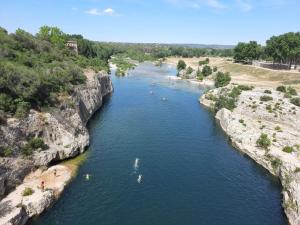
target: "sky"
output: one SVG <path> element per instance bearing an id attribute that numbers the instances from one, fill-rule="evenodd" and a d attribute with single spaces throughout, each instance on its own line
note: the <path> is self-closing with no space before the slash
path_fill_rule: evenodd
<path id="1" fill-rule="evenodd" d="M 42 25 L 57 26 L 66 33 L 75 34 L 82 34 L 85 38 L 98 41 L 153 43 L 180 43 L 203 44 L 219 44 L 232 45 L 242 42 L 254 40 L 262 44 L 273 35 L 277 35 L 287 32 L 300 32 L 300 0 L 0 0 L 0 25 L 12 33 L 20 27 L 34 35 Z"/>

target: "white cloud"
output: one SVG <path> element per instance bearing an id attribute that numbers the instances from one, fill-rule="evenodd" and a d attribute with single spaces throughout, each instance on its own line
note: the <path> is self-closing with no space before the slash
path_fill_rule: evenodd
<path id="1" fill-rule="evenodd" d="M 103 14 L 110 15 L 116 14 L 115 13 L 115 12 L 112 8 L 108 8 L 104 10 L 103 9 Z"/>
<path id="2" fill-rule="evenodd" d="M 118 16 L 118 14 L 116 14 L 115 10 L 111 8 L 103 9 L 105 10 L 100 10 L 96 8 L 91 8 L 93 9 L 90 9 L 86 11 L 85 12 L 85 13 L 96 16 L 106 15 L 109 16 Z"/>
<path id="3" fill-rule="evenodd" d="M 244 12 L 248 12 L 252 10 L 253 8 L 253 7 L 249 1 L 241 0 L 236 0 L 237 7 L 242 11 Z"/>
<path id="4" fill-rule="evenodd" d="M 90 9 L 84 12 L 88 13 L 86 14 L 95 15 L 101 15 L 101 13 L 97 8 L 93 8 L 91 9 Z"/>

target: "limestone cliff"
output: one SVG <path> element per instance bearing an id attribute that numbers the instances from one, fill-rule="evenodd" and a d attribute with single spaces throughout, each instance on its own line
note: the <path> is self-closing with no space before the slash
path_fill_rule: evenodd
<path id="1" fill-rule="evenodd" d="M 236 108 L 231 111 L 227 109 L 223 108 L 217 112 L 215 117 L 219 121 L 222 128 L 227 134 L 236 148 L 245 153 L 271 173 L 279 177 L 283 187 L 283 202 L 282 204 L 291 225 L 299 225 L 300 223 L 300 142 L 300 129 L 299 125 L 300 117 L 300 108 L 290 103 L 290 98 L 285 98 L 285 94 L 272 89 L 267 90 L 260 88 L 254 88 L 253 90 L 243 91 L 238 98 L 236 104 Z M 213 107 L 217 98 L 224 94 L 224 88 L 220 88 L 209 91 L 200 98 L 200 102 L 207 107 Z M 270 145 L 266 148 L 260 147 L 257 141 L 262 133 L 266 134 L 270 141 Z M 236 86 L 230 85 L 225 87 L 229 92 Z M 270 97 L 268 101 L 263 101 L 261 97 L 266 95 Z M 289 145 L 291 151 L 283 151 Z"/>
<path id="2" fill-rule="evenodd" d="M 105 74 L 101 73 L 88 77 L 86 84 L 76 87 L 71 96 L 60 96 L 60 102 L 59 107 L 50 108 L 41 113 L 32 109 L 26 118 L 20 120 L 15 118 L 8 119 L 6 124 L 0 126 L 0 147 L 3 149 L 9 146 L 13 151 L 13 157 L 7 158 L 0 158 L 0 199 L 23 181 L 24 177 L 32 170 L 40 166 L 46 166 L 51 163 L 73 157 L 83 152 L 89 144 L 89 136 L 86 125 L 91 116 L 101 107 L 104 97 L 113 91 L 112 83 L 109 76 Z M 25 157 L 20 154 L 20 149 L 31 137 L 41 137 L 49 148 L 42 150 L 35 151 L 33 155 L 29 157 Z"/>

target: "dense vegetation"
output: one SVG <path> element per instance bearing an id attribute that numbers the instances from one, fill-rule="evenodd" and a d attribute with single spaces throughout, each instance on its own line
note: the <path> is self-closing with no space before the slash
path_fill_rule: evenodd
<path id="1" fill-rule="evenodd" d="M 11 114 L 20 117 L 24 116 L 30 108 L 34 108 L 39 109 L 46 105 L 54 105 L 57 101 L 58 94 L 68 94 L 72 92 L 73 86 L 84 83 L 86 78 L 83 74 L 82 68 L 90 68 L 97 71 L 102 70 L 108 70 L 107 60 L 113 52 L 108 52 L 99 45 L 94 45 L 89 41 L 84 39 L 80 36 L 69 35 L 65 34 L 57 28 L 53 28 L 45 26 L 40 28 L 39 33 L 34 36 L 23 30 L 19 29 L 14 33 L 8 34 L 6 30 L 2 28 L 0 30 L 0 116 L 4 114 Z M 65 46 L 65 42 L 71 38 L 78 40 L 79 46 L 79 54 L 69 49 Z"/>
<path id="2" fill-rule="evenodd" d="M 300 64 L 300 32 L 294 33 L 295 32 L 290 32 L 277 36 L 273 36 L 266 42 L 266 46 L 261 46 L 255 41 L 250 41 L 249 43 L 245 43 L 241 42 L 234 48 L 234 58 L 236 62 L 250 63 L 254 60 L 261 59 L 275 62 L 276 63 L 282 63 L 287 64 L 291 67 L 292 64 Z"/>

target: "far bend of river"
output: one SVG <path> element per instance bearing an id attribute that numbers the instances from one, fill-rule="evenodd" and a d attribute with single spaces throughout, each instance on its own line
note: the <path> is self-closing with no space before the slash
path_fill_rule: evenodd
<path id="1" fill-rule="evenodd" d="M 36 219 L 30 221 L 32 225 L 192 225 L 286 225 L 287 223 L 281 204 L 281 187 L 279 181 L 254 162 L 233 148 L 210 112 L 197 102 L 202 90 L 186 81 L 177 81 L 167 78 L 168 75 L 176 76 L 175 68 L 165 65 L 160 68 L 148 63 L 141 64 L 126 77 L 119 78 L 112 76 L 115 92 L 105 102 L 102 108 L 89 123 L 91 142 L 88 159 L 80 168 L 77 176 L 53 207 Z M 142 183 L 137 183 L 138 174 L 142 174 Z M 135 158 L 139 158 L 138 168 L 134 168 Z M 91 179 L 86 181 L 84 174 L 91 174 Z"/>

